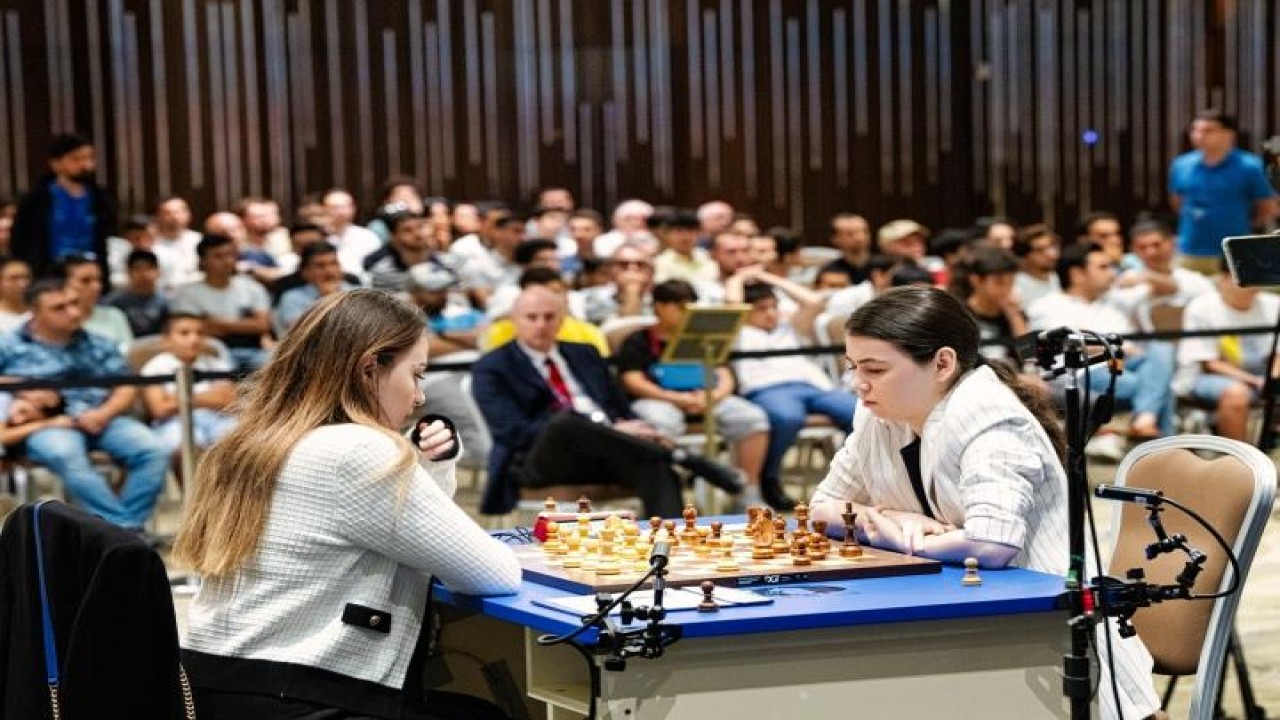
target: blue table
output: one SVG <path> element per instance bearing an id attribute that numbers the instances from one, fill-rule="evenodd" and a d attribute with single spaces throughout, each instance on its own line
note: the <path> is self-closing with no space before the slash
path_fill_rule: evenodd
<path id="1" fill-rule="evenodd" d="M 1065 612 L 1054 609 L 1063 579 L 1022 569 L 984 570 L 980 587 L 961 586 L 961 568 L 946 567 L 938 574 L 814 583 L 832 590 L 815 595 L 809 585 L 773 586 L 773 604 L 727 608 L 715 613 L 671 612 L 667 621 L 682 626 L 684 638 L 657 660 L 630 659 L 625 672 L 601 672 L 599 717 L 632 718 L 736 717 L 747 718 L 865 717 L 1002 718 L 1066 717 L 1058 675 L 1068 638 Z M 535 599 L 567 595 L 563 590 L 526 582 L 519 595 L 499 598 L 460 597 L 440 589 L 441 599 L 477 613 L 462 632 L 450 634 L 476 648 L 504 648 L 513 667 L 523 666 L 524 692 L 546 704 L 547 718 L 577 718 L 586 715 L 590 684 L 586 662 L 569 647 L 540 647 L 532 640 L 542 633 L 562 634 L 579 627 L 575 615 L 534 604 Z M 580 642 L 592 643 L 594 630 L 580 636 Z"/>

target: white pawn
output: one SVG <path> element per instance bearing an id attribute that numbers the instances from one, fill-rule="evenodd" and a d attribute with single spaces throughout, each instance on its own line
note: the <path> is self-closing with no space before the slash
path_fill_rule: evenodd
<path id="1" fill-rule="evenodd" d="M 978 573 L 979 561 L 975 558 L 970 557 L 963 561 L 964 569 L 964 575 L 962 579 L 962 586 L 970 587 L 971 586 L 981 586 L 982 580 Z"/>

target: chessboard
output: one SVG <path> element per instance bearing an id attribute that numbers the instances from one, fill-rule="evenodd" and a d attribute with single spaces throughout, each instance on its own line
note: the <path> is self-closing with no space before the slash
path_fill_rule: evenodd
<path id="1" fill-rule="evenodd" d="M 676 521 L 653 518 L 646 524 L 620 520 L 592 526 L 584 515 L 577 525 L 552 523 L 544 542 L 515 548 L 526 580 L 580 594 L 625 591 L 650 570 L 649 556 L 654 543 L 665 542 L 669 546 L 666 582 L 669 587 L 696 585 L 708 580 L 720 586 L 738 587 L 936 573 L 942 569 L 938 561 L 858 545 L 847 532 L 844 540 L 826 538 L 824 523 L 809 524 L 805 505 L 800 505 L 792 522 L 763 508 L 750 508 L 747 523 L 698 525 L 695 510 L 686 507 L 683 528 L 677 530 Z"/>

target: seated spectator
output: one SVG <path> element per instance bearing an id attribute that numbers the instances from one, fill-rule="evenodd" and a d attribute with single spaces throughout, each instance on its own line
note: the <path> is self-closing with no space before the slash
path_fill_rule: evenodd
<path id="1" fill-rule="evenodd" d="M 112 289 L 119 288 L 127 282 L 127 258 L 135 250 L 145 250 L 157 253 L 152 217 L 144 215 L 133 215 L 124 224 L 120 237 L 112 236 L 107 239 L 108 253 L 107 257 L 108 277 Z M 167 254 L 168 248 L 158 251 Z"/>
<path id="2" fill-rule="evenodd" d="M 707 251 L 697 246 L 699 223 L 697 216 L 688 210 L 674 209 L 666 212 L 654 214 L 651 224 L 664 249 L 653 259 L 655 284 L 673 279 L 681 280 L 697 286 L 707 283 L 716 283 L 720 278 L 719 270 Z"/>
<path id="3" fill-rule="evenodd" d="M 582 271 L 582 265 L 585 261 L 597 259 L 594 250 L 594 240 L 603 233 L 603 221 L 599 213 L 590 209 L 578 209 L 571 213 L 567 222 L 568 235 L 574 249 L 572 253 L 565 254 L 563 246 L 561 256 L 561 269 L 570 276 L 576 278 Z"/>
<path id="4" fill-rule="evenodd" d="M 1025 227 L 1018 235 L 1013 246 L 1013 254 L 1019 259 L 1020 267 L 1015 277 L 1015 291 L 1021 304 L 1025 309 L 1043 297 L 1061 290 L 1056 270 L 1061 248 L 1061 239 L 1044 224 L 1035 224 Z"/>
<path id="5" fill-rule="evenodd" d="M 1134 333 L 1134 326 L 1129 317 L 1107 301 L 1106 297 L 1113 285 L 1115 270 L 1110 258 L 1101 247 L 1093 243 L 1081 243 L 1065 248 L 1058 262 L 1058 274 L 1063 290 L 1040 299 L 1026 311 L 1032 330 L 1045 330 L 1064 326 L 1103 334 L 1114 333 L 1122 336 Z M 1145 439 L 1173 433 L 1175 404 L 1172 389 L 1174 354 L 1168 343 L 1152 343 L 1145 346 L 1125 343 L 1125 370 L 1116 383 L 1116 399 L 1131 403 L 1133 414 L 1130 427 L 1131 437 Z M 1105 390 L 1109 383 L 1109 371 L 1104 365 L 1095 365 L 1089 372 L 1089 388 L 1096 393 Z"/>
<path id="6" fill-rule="evenodd" d="M 839 291 L 848 288 L 852 285 L 852 279 L 849 273 L 840 267 L 826 266 L 819 269 L 814 278 L 813 285 L 814 290 L 825 293 L 830 297 Z"/>
<path id="7" fill-rule="evenodd" d="M 1015 275 L 1018 267 L 1017 260 L 1008 252 L 992 245 L 977 249 L 974 257 L 953 276 L 950 291 L 964 302 L 976 319 L 980 335 L 979 351 L 986 360 L 1005 363 L 1015 373 L 1020 370 L 1015 340 L 1028 332 L 1026 317 L 1014 292 Z"/>
<path id="8" fill-rule="evenodd" d="M 122 385 L 111 389 L 92 387 L 68 388 L 62 391 L 66 414 L 74 419 L 74 427 L 48 427 L 26 436 L 26 456 L 50 469 L 65 485 L 70 500 L 113 523 L 140 530 L 152 513 L 168 467 L 168 452 L 150 429 L 127 414 L 137 397 L 136 388 Z M 0 337 L 0 377 L 51 380 L 80 379 L 129 374 L 127 364 L 114 343 L 103 337 L 83 330 L 83 316 L 77 292 L 69 287 L 65 279 L 55 278 L 35 282 L 27 292 L 32 315 L 30 321 Z M 125 482 L 118 495 L 89 462 L 88 450 L 103 450 L 126 467 Z"/>
<path id="9" fill-rule="evenodd" d="M 644 502 L 645 514 L 673 517 L 682 511 L 681 486 L 669 464 L 676 462 L 732 492 L 741 489 L 734 474 L 722 466 L 662 445 L 655 429 L 635 416 L 620 392 L 607 363 L 590 345 L 556 342 L 555 335 L 564 312 L 562 299 L 544 287 L 531 287 L 519 296 L 512 312 L 518 339 L 483 357 L 473 368 L 473 394 L 493 437 L 487 483 L 479 510 L 487 514 L 503 514 L 515 508 L 521 489 L 571 485 L 620 484 L 634 491 Z"/>
<path id="10" fill-rule="evenodd" d="M 632 400 L 631 411 L 654 427 L 664 437 L 673 441 L 685 433 L 688 422 L 706 412 L 706 394 L 703 389 L 675 390 L 663 387 L 652 373 L 668 342 L 678 329 L 688 306 L 698 301 L 698 294 L 688 282 L 673 280 L 656 285 L 653 292 L 654 313 L 658 320 L 656 325 L 629 335 L 623 342 L 617 354 L 617 365 L 622 386 Z M 762 409 L 734 393 L 737 385 L 728 367 L 715 368 L 714 415 L 719 433 L 734 449 L 735 464 L 747 477 L 748 488 L 744 500 L 747 504 L 760 502 L 760 475 L 768 447 L 768 418 Z"/>
<path id="11" fill-rule="evenodd" d="M 755 273 L 758 269 L 751 254 L 749 238 L 726 230 L 711 236 L 709 253 L 719 270 L 718 280 L 691 283 L 697 292 L 701 302 L 706 305 L 718 305 L 724 302 L 724 286 L 740 273 Z"/>
<path id="12" fill-rule="evenodd" d="M 430 348 L 431 357 L 439 357 L 451 353 L 476 350 L 479 345 L 480 334 L 488 323 L 484 313 L 464 302 L 456 302 L 453 297 L 459 286 L 459 279 L 450 269 L 431 263 L 421 263 L 410 269 L 407 291 L 410 301 L 425 314 L 427 326 L 434 338 Z M 474 450 L 474 444 L 466 444 L 469 452 Z"/>
<path id="13" fill-rule="evenodd" d="M 191 229 L 192 215 L 188 202 L 180 196 L 167 196 L 154 203 L 152 233 L 155 241 L 152 251 L 156 253 L 160 268 L 159 288 L 168 297 L 180 286 L 200 279 L 196 247 L 202 237 L 200 233 Z"/>
<path id="14" fill-rule="evenodd" d="M 478 343 L 487 321 L 484 313 L 472 307 L 463 299 L 459 300 L 459 279 L 450 269 L 434 263 L 421 263 L 410 268 L 407 292 L 409 302 L 424 314 L 428 332 L 428 347 L 433 369 L 422 378 L 419 385 L 427 400 L 414 414 L 413 421 L 426 414 L 442 415 L 451 419 L 466 451 L 459 461 L 460 466 L 481 469 L 486 466 L 492 440 L 469 395 L 465 393 L 462 381 L 470 370 L 444 370 L 434 368 L 437 363 L 469 363 L 479 358 Z"/>
<path id="15" fill-rule="evenodd" d="M 203 280 L 180 288 L 170 305 L 171 313 L 198 315 L 205 319 L 205 333 L 221 340 L 228 347 L 238 371 L 251 371 L 261 366 L 268 356 L 263 337 L 270 332 L 269 298 L 263 286 L 251 278 L 236 273 L 237 250 L 233 241 L 226 236 L 206 235 L 197 246 L 201 269 L 205 276 Z"/>
<path id="16" fill-rule="evenodd" d="M 389 243 L 391 232 L 385 218 L 391 215 L 406 212 L 416 215 L 423 215 L 428 209 L 414 179 L 406 176 L 391 177 L 382 187 L 375 205 L 378 209 L 374 218 L 366 227 L 379 238 L 381 244 Z M 447 213 L 449 207 L 446 201 L 445 208 Z"/>
<path id="17" fill-rule="evenodd" d="M 359 286 L 345 282 L 343 268 L 340 262 L 340 251 L 327 242 L 321 241 L 304 248 L 300 258 L 299 273 L 307 284 L 288 290 L 281 297 L 272 317 L 276 338 L 283 338 L 306 310 L 316 303 L 320 298 L 336 292 L 351 290 Z"/>
<path id="18" fill-rule="evenodd" d="M 160 267 L 156 253 L 146 250 L 134 250 L 127 258 L 127 281 L 103 299 L 103 303 L 124 313 L 134 338 L 158 334 L 163 331 L 168 313 L 168 301 L 159 291 Z"/>
<path id="19" fill-rule="evenodd" d="M 1129 271 L 1141 268 L 1142 264 L 1138 258 L 1128 251 L 1125 235 L 1118 217 L 1111 212 L 1100 211 L 1087 214 L 1081 219 L 1079 238 L 1080 242 L 1091 242 L 1099 245 L 1112 263 L 1121 271 Z"/>
<path id="20" fill-rule="evenodd" d="M 1160 222 L 1152 220 L 1141 220 L 1132 226 L 1130 249 L 1140 263 L 1139 267 L 1123 271 L 1117 278 L 1111 299 L 1114 304 L 1126 310 L 1141 322 L 1143 330 L 1155 330 L 1149 321 L 1150 310 L 1155 301 L 1183 307 L 1194 297 L 1215 291 L 1213 282 L 1200 273 L 1174 265 L 1176 247 L 1174 234 Z"/>
<path id="21" fill-rule="evenodd" d="M 486 307 L 489 299 L 496 289 L 505 285 L 515 285 L 521 271 L 515 260 L 515 252 L 523 241 L 524 219 L 502 204 L 493 203 L 486 206 L 480 230 L 473 235 L 460 238 L 451 246 L 450 252 L 463 263 L 457 269 L 465 285 L 479 307 Z"/>
<path id="22" fill-rule="evenodd" d="M 547 272 L 546 274 L 562 280 L 559 258 L 556 253 L 555 241 L 542 239 L 531 239 L 520 243 L 514 250 L 514 261 L 520 271 L 515 283 L 495 286 L 487 300 L 485 310 L 489 320 L 496 320 L 506 315 L 522 289 L 518 281 L 528 271 L 536 268 Z M 576 298 L 571 313 L 580 317 L 582 313 L 582 300 Z M 567 283 L 561 283 L 567 291 Z"/>
<path id="23" fill-rule="evenodd" d="M 391 233 L 391 240 L 387 245 L 367 257 L 364 266 L 369 279 L 370 287 L 398 293 L 404 289 L 410 268 L 418 264 L 432 261 L 434 254 L 431 249 L 428 236 L 421 231 L 427 226 L 427 220 L 424 216 L 402 213 L 388 217 L 386 221 Z"/>
<path id="24" fill-rule="evenodd" d="M 830 296 L 827 303 L 827 313 L 832 316 L 847 317 L 863 305 L 894 285 L 894 273 L 905 264 L 903 259 L 895 256 L 887 255 L 873 255 L 866 264 L 866 273 L 867 279 L 855 285 L 841 289 Z M 829 270 L 839 270 L 828 265 Z"/>
<path id="25" fill-rule="evenodd" d="M 704 247 L 708 247 L 715 236 L 723 232 L 730 232 L 735 218 L 734 208 L 727 202 L 720 200 L 714 200 L 701 204 L 696 211 L 696 216 L 699 223 L 699 244 Z M 733 230 L 735 234 L 746 236 L 753 233 L 743 233 L 739 231 Z M 753 231 L 758 232 L 758 225 Z"/>
<path id="26" fill-rule="evenodd" d="M 773 254 L 773 261 L 766 261 L 765 268 L 770 273 L 803 284 L 812 284 L 812 277 L 819 269 L 804 262 L 801 252 L 803 245 L 802 238 L 784 227 L 771 227 L 764 234 L 751 239 L 753 252 L 759 252 L 766 256 Z M 770 242 L 772 246 L 772 253 L 768 252 Z"/>
<path id="27" fill-rule="evenodd" d="M 654 212 L 654 207 L 645 201 L 637 199 L 630 199 L 622 202 L 616 207 L 611 218 L 611 229 L 597 237 L 593 244 L 595 256 L 602 259 L 611 258 L 614 252 L 626 242 L 636 243 L 651 259 L 659 250 L 657 239 L 647 226 Z"/>
<path id="28" fill-rule="evenodd" d="M 971 234 L 979 246 L 997 247 L 1006 251 L 1012 251 L 1019 233 L 1018 227 L 1011 219 L 995 216 L 981 217 L 976 221 Z"/>
<path id="29" fill-rule="evenodd" d="M 269 291 L 273 308 L 278 305 L 280 297 L 287 291 L 308 284 L 298 270 L 303 250 L 316 242 L 328 242 L 326 233 L 322 226 L 301 222 L 290 227 L 290 240 L 293 251 L 279 260 L 282 270 L 288 270 L 289 274 L 282 276 L 269 285 Z M 360 275 L 343 272 L 343 282 L 353 286 L 359 286 L 363 283 Z"/>
<path id="30" fill-rule="evenodd" d="M 609 275 L 609 282 L 589 288 L 583 292 L 586 320 L 599 326 L 614 318 L 651 315 L 650 298 L 654 274 L 652 261 L 643 247 L 632 243 L 626 243 L 616 249 L 612 257 L 606 262 L 605 267 Z"/>
<path id="31" fill-rule="evenodd" d="M 821 270 L 842 270 L 850 277 L 851 284 L 857 284 L 869 280 L 869 269 L 868 264 L 874 250 L 869 224 L 862 216 L 851 213 L 842 213 L 832 217 L 830 242 L 833 247 L 841 252 L 841 257 L 824 266 Z"/>
<path id="32" fill-rule="evenodd" d="M 1263 389 L 1267 373 L 1279 371 L 1275 358 L 1269 358 L 1271 338 L 1267 334 L 1209 337 L 1188 337 L 1181 340 L 1178 349 L 1178 361 L 1185 373 L 1179 373 L 1179 388 L 1200 402 L 1216 406 L 1216 429 L 1220 436 L 1245 441 L 1249 409 Z M 1264 325 L 1275 326 L 1280 308 L 1280 299 L 1276 295 L 1238 286 L 1228 272 L 1224 261 L 1222 271 L 1217 278 L 1217 290 L 1196 297 L 1189 302 L 1183 314 L 1183 330 L 1200 331 Z"/>
<path id="33" fill-rule="evenodd" d="M 566 313 L 556 337 L 558 342 L 572 342 L 591 344 L 605 358 L 610 354 L 607 341 L 603 333 L 596 325 L 580 319 L 581 305 L 580 298 L 571 292 L 558 272 L 549 268 L 535 268 L 525 271 L 519 281 L 519 292 L 534 286 L 546 287 L 561 297 L 565 304 Z M 480 347 L 487 352 L 511 341 L 515 336 L 515 326 L 511 319 L 505 315 L 493 320 L 481 339 Z"/>
<path id="34" fill-rule="evenodd" d="M 233 370 L 226 361 L 207 352 L 202 318 L 189 315 L 173 315 L 168 320 L 163 339 L 168 351 L 157 354 L 140 369 L 142 376 L 173 375 L 181 366 L 188 366 L 197 371 L 224 372 Z M 235 398 L 235 385 L 229 379 L 197 381 L 192 389 L 192 427 L 195 446 L 201 449 L 208 448 L 234 426 L 234 418 L 226 411 Z M 175 454 L 180 450 L 182 437 L 176 383 L 149 385 L 142 388 L 142 400 L 153 427 L 170 453 Z"/>
<path id="35" fill-rule="evenodd" d="M 63 257 L 55 266 L 55 274 L 66 279 L 67 287 L 75 292 L 81 307 L 84 330 L 101 335 L 123 348 L 133 341 L 134 336 L 127 317 L 119 308 L 97 303 L 101 298 L 104 284 L 101 266 L 93 254 L 71 254 Z"/>
<path id="36" fill-rule="evenodd" d="M 749 214 L 735 212 L 727 229 L 738 234 L 751 238 L 757 237 L 762 235 L 761 229 L 759 223 Z"/>
<path id="37" fill-rule="evenodd" d="M 769 420 L 769 446 L 761 473 L 761 494 L 775 509 L 791 509 L 795 505 L 782 489 L 781 470 L 783 456 L 794 443 L 810 414 L 824 415 L 846 434 L 851 428 L 856 399 L 848 390 L 837 388 L 822 368 L 804 355 L 735 360 L 733 366 L 742 396 L 764 410 Z M 730 303 L 747 302 L 752 308 L 739 334 L 735 349 L 745 351 L 795 349 L 810 344 L 813 319 L 822 308 L 822 297 L 784 278 L 761 272 L 748 285 L 727 287 L 727 298 Z M 800 306 L 792 322 L 781 322 L 775 289 L 787 293 Z"/>
<path id="38" fill-rule="evenodd" d="M 29 316 L 28 309 L 25 299 L 26 292 L 32 281 L 31 269 L 25 261 L 11 256 L 0 256 L 0 333 L 21 325 Z"/>
<path id="39" fill-rule="evenodd" d="M 329 215 L 330 240 L 337 249 L 342 272 L 359 276 L 364 270 L 364 259 L 383 247 L 383 241 L 372 231 L 355 223 L 357 214 L 357 207 L 354 197 L 346 190 L 334 187 L 323 194 L 321 200 Z"/>
<path id="40" fill-rule="evenodd" d="M 21 454 L 21 443 L 33 433 L 50 428 L 75 428 L 75 420 L 65 413 L 65 404 L 60 395 L 50 390 L 25 390 L 9 395 L 0 393 L 0 403 L 8 403 L 3 413 L 4 423 L 0 427 L 0 456 L 5 455 L 9 447 Z"/>

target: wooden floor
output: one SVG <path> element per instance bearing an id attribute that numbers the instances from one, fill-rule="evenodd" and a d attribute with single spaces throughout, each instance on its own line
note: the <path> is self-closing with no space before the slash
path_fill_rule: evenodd
<path id="1" fill-rule="evenodd" d="M 1257 703 L 1267 711 L 1267 716 L 1280 718 L 1280 531 L 1276 530 L 1274 521 L 1280 514 L 1278 509 L 1262 541 L 1246 585 L 1237 618 L 1237 624 L 1242 640 Z M 1241 699 L 1232 669 L 1229 674 L 1223 706 L 1228 718 L 1243 718 Z M 157 524 L 161 532 L 170 532 L 177 527 L 180 511 L 176 498 L 170 496 L 162 503 Z M 1172 718 L 1186 718 L 1192 682 L 1184 678 L 1169 710 Z M 1114 475 L 1115 465 L 1090 463 L 1090 480 L 1095 483 L 1109 482 Z M 473 514 L 480 496 L 476 489 L 463 487 L 456 500 Z M 1115 505 L 1106 501 L 1094 501 L 1101 531 L 1109 521 Z M 188 598 L 180 592 L 175 592 L 180 629 L 185 629 L 185 614 Z M 1157 688 L 1163 690 L 1165 682 L 1164 678 L 1156 678 Z"/>

